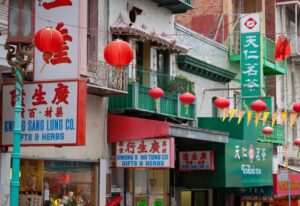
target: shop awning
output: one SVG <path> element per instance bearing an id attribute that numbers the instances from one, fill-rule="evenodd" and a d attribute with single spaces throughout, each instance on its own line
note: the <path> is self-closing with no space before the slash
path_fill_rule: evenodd
<path id="1" fill-rule="evenodd" d="M 116 22 L 110 28 L 112 32 L 112 33 L 129 36 L 133 37 L 139 40 L 148 40 L 153 44 L 157 45 L 158 48 L 165 48 L 176 53 L 186 53 L 188 52 L 188 48 L 178 43 L 175 37 L 173 37 L 165 33 L 157 34 L 155 30 L 156 29 L 150 30 L 144 25 L 144 24 L 140 27 L 130 22 L 130 20 L 126 18 L 121 14 L 120 14 Z"/>
<path id="2" fill-rule="evenodd" d="M 110 143 L 123 141 L 143 139 L 151 138 L 168 137 L 173 137 L 179 140 L 195 140 L 208 142 L 227 143 L 228 141 L 228 133 L 215 131 L 187 126 L 172 124 L 168 122 L 133 117 L 114 115 L 108 115 L 108 140 Z"/>

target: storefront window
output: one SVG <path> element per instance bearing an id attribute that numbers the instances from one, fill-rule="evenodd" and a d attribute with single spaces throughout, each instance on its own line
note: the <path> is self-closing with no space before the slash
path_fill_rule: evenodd
<path id="1" fill-rule="evenodd" d="M 22 158 L 20 166 L 20 206 L 36 205 L 53 206 L 95 206 L 97 202 L 97 190 L 98 192 L 97 183 L 97 166 L 95 163 L 83 162 L 61 161 L 26 160 Z"/>
<path id="2" fill-rule="evenodd" d="M 138 206 L 147 205 L 160 205 L 169 206 L 169 170 L 167 169 L 131 169 L 130 173 L 130 178 L 129 182 L 133 181 L 132 188 L 128 188 L 133 192 L 133 203 L 129 205 Z"/>
<path id="3" fill-rule="evenodd" d="M 45 161 L 44 164 L 43 180 L 44 184 L 44 205 L 57 205 L 61 204 L 69 206 L 75 205 L 78 206 L 90 206 L 95 205 L 95 191 L 96 183 L 94 175 L 94 163 L 80 162 L 56 161 Z"/>

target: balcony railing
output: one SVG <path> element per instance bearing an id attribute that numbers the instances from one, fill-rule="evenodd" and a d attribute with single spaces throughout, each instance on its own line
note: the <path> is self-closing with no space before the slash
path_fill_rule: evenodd
<path id="1" fill-rule="evenodd" d="M 88 92 L 94 94 L 103 96 L 118 95 L 126 94 L 127 93 L 128 85 L 128 72 L 125 68 L 123 71 L 118 71 L 113 67 L 104 62 L 100 61 L 93 61 L 89 60 L 88 63 Z"/>
<path id="2" fill-rule="evenodd" d="M 158 71 L 147 69 L 145 67 L 137 65 L 131 65 L 135 72 L 136 72 L 135 81 L 144 86 L 156 85 L 166 91 L 173 93 L 184 93 L 188 91 L 193 93 L 194 89 L 194 82 L 189 81 L 188 79 L 182 76 L 172 76 L 158 72 Z"/>
<path id="3" fill-rule="evenodd" d="M 138 111 L 140 112 L 159 115 L 166 116 L 178 119 L 187 120 L 195 120 L 195 104 L 192 104 L 187 107 L 179 101 L 179 94 L 167 92 L 165 92 L 164 96 L 160 98 L 157 108 L 154 99 L 150 97 L 148 93 L 151 88 L 138 84 L 140 83 L 132 83 L 128 85 L 128 94 L 123 96 L 115 97 L 109 97 L 109 111 L 114 113 L 128 111 Z"/>
<path id="4" fill-rule="evenodd" d="M 275 56 L 275 42 L 265 36 L 264 35 L 262 44 L 263 54 L 263 62 L 264 74 L 267 75 L 273 75 L 286 74 L 286 65 L 287 61 L 279 62 L 275 61 L 274 54 Z M 229 49 L 229 60 L 232 61 L 239 61 L 241 60 L 240 39 L 240 33 L 238 32 L 234 32 L 229 35 L 229 39 L 228 43 Z"/>
<path id="5" fill-rule="evenodd" d="M 265 126 L 271 126 L 271 122 L 268 122 L 264 125 L 260 124 L 259 123 L 257 127 L 258 137 L 258 141 L 260 142 L 273 143 L 280 144 L 284 144 L 285 142 L 284 125 L 274 124 L 273 129 L 273 134 L 269 135 L 264 135 L 262 131 Z"/>

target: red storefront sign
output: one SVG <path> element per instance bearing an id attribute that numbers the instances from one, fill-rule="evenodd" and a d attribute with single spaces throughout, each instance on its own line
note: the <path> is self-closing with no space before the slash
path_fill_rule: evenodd
<path id="1" fill-rule="evenodd" d="M 212 151 L 181 151 L 183 152 L 179 152 L 179 169 L 182 170 L 214 170 L 214 152 Z"/>
<path id="2" fill-rule="evenodd" d="M 33 83 L 25 83 L 23 88 L 22 105 L 23 107 L 21 113 L 22 120 L 21 125 L 22 132 L 21 137 L 21 142 L 22 146 L 29 146 L 38 145 L 51 146 L 55 145 L 59 146 L 76 145 L 76 146 L 85 145 L 86 98 L 86 82 L 83 80 L 73 81 L 41 82 Z M 12 146 L 14 122 L 14 109 L 16 98 L 18 93 L 15 89 L 15 86 L 11 84 L 7 84 L 2 86 L 2 94 L 4 98 L 2 100 L 2 134 L 1 145 Z"/>
<path id="3" fill-rule="evenodd" d="M 173 138 L 162 138 L 158 139 L 133 140 L 116 143 L 116 167 L 131 168 L 174 168 L 174 159 L 175 147 Z"/>
<path id="4" fill-rule="evenodd" d="M 281 195 L 288 195 L 288 191 L 289 185 L 288 181 L 283 181 L 278 178 L 278 174 L 273 174 L 274 193 L 274 195 L 280 196 Z M 300 174 L 288 174 L 288 178 L 290 182 L 290 195 L 300 195 Z"/>

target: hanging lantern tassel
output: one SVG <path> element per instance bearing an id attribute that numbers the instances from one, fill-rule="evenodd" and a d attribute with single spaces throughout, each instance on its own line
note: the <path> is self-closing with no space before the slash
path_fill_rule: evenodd
<path id="1" fill-rule="evenodd" d="M 272 127 L 273 127 L 277 118 L 279 114 L 278 112 L 274 112 L 272 115 Z"/>
<path id="2" fill-rule="evenodd" d="M 239 125 L 246 112 L 242 110 L 240 112 L 239 110 L 238 119 L 238 123 Z"/>
<path id="3" fill-rule="evenodd" d="M 228 117 L 229 112 L 229 108 L 224 108 L 223 111 L 223 116 L 222 121 L 223 123 L 226 118 L 227 117 Z"/>
<path id="4" fill-rule="evenodd" d="M 247 114 L 247 126 L 248 126 L 252 118 L 252 111 L 248 111 Z"/>
<path id="5" fill-rule="evenodd" d="M 290 128 L 292 128 L 294 124 L 297 117 L 297 113 L 293 112 L 291 113 L 290 114 Z"/>
<path id="6" fill-rule="evenodd" d="M 184 104 L 185 108 L 185 113 L 187 116 L 189 108 L 189 104 Z"/>
<path id="7" fill-rule="evenodd" d="M 155 107 L 157 113 L 159 110 L 160 101 L 158 97 L 156 100 L 155 98 Z"/>

